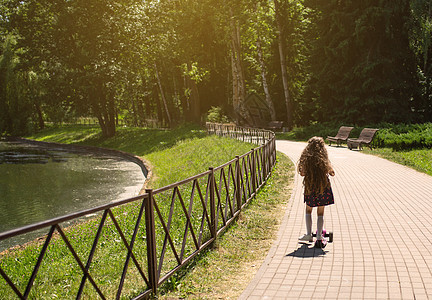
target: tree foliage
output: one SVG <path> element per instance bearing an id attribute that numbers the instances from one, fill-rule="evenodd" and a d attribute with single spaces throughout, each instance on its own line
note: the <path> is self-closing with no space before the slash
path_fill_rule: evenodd
<path id="1" fill-rule="evenodd" d="M 417 68 L 419 79 L 420 89 L 414 103 L 415 109 L 420 112 L 419 118 L 430 121 L 432 118 L 432 1 L 428 0 L 412 0 L 411 4 L 413 16 L 410 28 L 411 36 L 411 45 L 416 55 L 417 61 Z"/>
<path id="2" fill-rule="evenodd" d="M 311 78 L 308 86 L 311 99 L 317 106 L 316 117 L 320 120 L 339 120 L 355 123 L 376 123 L 382 121 L 411 121 L 410 107 L 416 86 L 416 77 L 414 56 L 409 46 L 408 29 L 406 25 L 410 17 L 409 1 L 341 1 L 335 0 L 322 2 L 311 0 L 306 3 L 317 12 L 314 17 L 317 35 L 313 42 L 313 49 L 311 55 Z"/>
<path id="3" fill-rule="evenodd" d="M 431 2 L 427 0 L 340 1 L 294 0 L 255 1 L 249 0 L 148 0 L 1 0 L 0 5 L 0 95 L 0 133 L 19 134 L 45 127 L 45 122 L 69 122 L 80 116 L 92 116 L 97 118 L 105 136 L 114 136 L 117 122 L 121 119 L 131 126 L 145 126 L 152 124 L 171 126 L 184 122 L 203 122 L 210 108 L 218 107 L 227 113 L 230 119 L 248 125 L 263 126 L 252 122 L 246 102 L 247 94 L 258 94 L 269 108 L 271 119 L 284 120 L 287 127 L 318 121 L 329 121 L 356 123 L 430 121 L 432 117 Z"/>

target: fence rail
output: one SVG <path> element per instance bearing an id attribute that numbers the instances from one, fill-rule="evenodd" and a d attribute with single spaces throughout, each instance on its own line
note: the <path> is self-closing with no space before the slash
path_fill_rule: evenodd
<path id="1" fill-rule="evenodd" d="M 0 290 L 16 296 L 21 299 L 35 298 L 53 283 L 47 282 L 48 276 L 41 276 L 42 272 L 52 272 L 56 261 L 50 261 L 46 258 L 55 244 L 63 244 L 64 251 L 73 257 L 75 284 L 63 289 L 60 298 L 112 298 L 114 294 L 116 299 L 126 295 L 139 299 L 145 298 L 154 293 L 163 283 L 204 249 L 210 246 L 215 240 L 239 214 L 241 210 L 255 195 L 268 178 L 276 161 L 275 137 L 273 132 L 235 126 L 207 123 L 207 134 L 215 134 L 257 144 L 256 148 L 218 167 L 210 167 L 207 171 L 179 182 L 154 190 L 148 189 L 142 195 L 79 212 L 6 232 L 0 233 L 0 241 L 44 228 L 48 232 L 39 245 L 33 248 L 35 258 L 30 270 L 28 265 L 22 266 L 14 251 L 4 254 L 0 259 L 0 279 Z M 94 215 L 94 231 L 88 234 L 90 241 L 85 251 L 78 247 L 80 238 L 67 230 L 62 224 L 89 215 Z M 119 270 L 116 285 L 103 279 L 104 267 L 117 264 Z M 118 245 L 108 259 L 98 256 L 98 249 L 112 244 Z M 10 272 L 15 268 L 27 268 L 27 279 L 17 278 L 16 271 Z M 104 266 L 100 266 L 100 261 L 107 260 Z M 134 226 L 122 226 L 126 223 Z M 0 298 L 6 296 L 0 292 Z M 130 218 L 129 224 L 124 220 Z"/>

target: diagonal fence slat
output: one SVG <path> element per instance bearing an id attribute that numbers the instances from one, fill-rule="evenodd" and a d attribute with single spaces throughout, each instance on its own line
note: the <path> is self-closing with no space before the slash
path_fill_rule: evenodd
<path id="1" fill-rule="evenodd" d="M 93 242 L 92 248 L 89 255 L 85 268 L 86 272 L 88 272 L 89 269 L 99 240 L 108 212 L 108 210 L 105 210 L 101 219 L 95 238 Z M 87 279 L 87 274 L 88 273 L 84 273 L 81 282 L 77 295 L 77 299 L 80 299 L 83 292 L 84 286 Z"/>
<path id="2" fill-rule="evenodd" d="M 213 184 L 214 179 L 211 173 L 208 178 L 206 189 L 206 194 L 205 198 L 203 198 L 201 190 L 198 185 L 198 187 L 199 197 L 203 208 L 203 212 L 201 218 L 201 220 L 198 243 L 200 248 L 202 245 L 205 221 L 207 221 L 207 226 L 209 227 L 210 235 L 211 236 L 213 236 L 212 231 L 212 223 L 209 214 L 208 209 L 209 191 L 211 188 Z"/>
<path id="3" fill-rule="evenodd" d="M 131 257 L 133 261 L 139 272 L 144 280 L 145 276 L 145 275 L 139 263 L 132 250 L 133 244 L 133 240 L 131 241 L 131 245 L 129 244 L 114 215 L 111 210 L 108 210 L 108 214 L 113 222 L 117 231 L 118 232 L 125 247 L 127 248 L 128 252 L 127 258 L 124 265 L 124 268 L 127 268 L 129 261 Z M 123 285 L 121 283 L 118 290 L 121 291 Z"/>
<path id="4" fill-rule="evenodd" d="M 133 234 L 128 248 L 128 251 L 122 274 L 120 281 L 119 286 L 117 293 L 116 299 L 120 298 L 126 276 L 127 270 L 129 265 L 129 261 L 131 257 L 135 257 L 133 255 L 132 249 L 133 249 L 137 233 L 138 233 L 139 227 L 141 221 L 145 206 L 145 201 L 143 201 L 140 209 Z M 143 279 L 147 282 L 146 277 L 142 269 L 138 264 L 134 258 L 134 260 L 135 264 L 141 275 Z"/>
<path id="5" fill-rule="evenodd" d="M 16 286 L 10 278 L 3 270 L 4 269 L 0 268 L 0 273 L 4 279 L 10 287 L 15 293 L 19 298 L 20 299 L 25 299 L 23 295 Z"/>
<path id="6" fill-rule="evenodd" d="M 165 234 L 162 248 L 159 261 L 158 270 L 158 277 L 161 274 L 165 255 L 167 247 L 167 243 L 168 241 L 178 263 L 181 264 L 182 258 L 178 254 L 175 248 L 174 243 L 170 234 L 171 225 L 174 213 L 174 208 L 178 187 L 174 187 L 172 192 L 170 208 L 167 222 L 165 222 L 161 212 L 157 203 L 155 203 L 155 206 L 159 220 L 163 228 Z"/>
<path id="7" fill-rule="evenodd" d="M 153 293 L 157 293 L 158 287 L 204 249 L 211 246 L 214 241 L 236 218 L 267 180 L 276 161 L 275 134 L 270 131 L 219 124 L 206 123 L 207 133 L 257 144 L 256 148 L 220 166 L 212 168 L 205 172 L 153 191 L 148 189 L 143 195 L 111 203 L 80 212 L 46 221 L 0 234 L 0 241 L 44 228 L 50 229 L 41 249 L 35 248 L 38 254 L 30 277 L 24 284 L 9 274 L 18 251 L 12 251 L 6 255 L 0 256 L 0 299 L 6 289 L 20 299 L 31 297 L 30 293 L 40 282 L 36 279 L 42 263 L 51 264 L 44 257 L 49 246 L 57 240 L 62 240 L 78 266 L 74 272 L 79 271 L 80 276 L 75 290 L 67 291 L 63 298 L 119 298 L 124 297 L 126 285 L 131 276 L 143 280 L 133 285 L 141 291 L 134 299 L 142 299 Z M 84 250 L 78 251 L 71 242 L 60 225 L 66 222 L 75 221 L 89 215 L 101 215 L 100 221 L 95 221 L 95 230 L 89 242 L 84 261 L 77 255 Z M 107 287 L 98 277 L 103 268 L 96 266 L 101 257 L 97 256 L 98 249 L 108 242 L 120 243 L 113 249 L 118 249 L 124 257 L 118 258 L 118 273 L 115 280 L 118 284 L 114 291 L 112 287 Z M 123 228 L 119 225 L 125 223 L 129 227 Z M 90 283 L 90 289 L 85 288 L 86 283 Z M 136 206 L 138 213 L 131 213 Z M 114 236 L 120 236 L 118 242 Z M 146 225 L 141 225 L 143 218 Z M 59 233 L 54 239 L 54 232 Z"/>
<path id="8" fill-rule="evenodd" d="M 192 211 L 193 200 L 193 196 L 191 199 L 189 203 L 189 208 L 187 211 L 183 198 L 178 190 L 177 190 L 180 203 L 184 213 L 184 215 L 186 218 L 186 222 L 185 227 L 182 244 L 181 251 L 181 260 L 183 260 L 183 256 L 185 252 L 185 251 L 187 236 L 189 230 L 191 234 L 194 242 L 197 249 L 199 249 L 198 243 L 192 225 L 190 216 Z M 193 194 L 194 192 L 195 180 L 193 185 L 192 192 L 192 196 Z"/>
<path id="9" fill-rule="evenodd" d="M 43 259 L 54 232 L 57 226 L 53 225 L 50 229 L 49 233 L 46 239 L 42 249 L 39 255 L 38 259 L 31 276 L 28 282 L 25 292 L 24 291 L 23 299 L 27 299 L 29 295 L 30 291 L 33 286 L 33 283 L 36 277 L 38 271 Z"/>
<path id="10" fill-rule="evenodd" d="M 105 297 L 93 278 L 86 269 L 84 265 L 76 252 L 71 244 L 69 240 L 66 236 L 64 232 L 59 225 L 60 224 L 55 224 L 55 228 L 60 234 L 63 240 L 66 244 L 69 250 L 78 264 L 81 269 L 93 286 L 94 288 L 102 299 L 105 299 Z"/>

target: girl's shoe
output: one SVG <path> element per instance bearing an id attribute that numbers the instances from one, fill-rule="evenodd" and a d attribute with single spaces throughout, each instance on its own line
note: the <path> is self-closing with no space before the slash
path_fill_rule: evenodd
<path id="1" fill-rule="evenodd" d="M 313 237 L 312 234 L 304 234 L 304 235 L 298 238 L 300 242 L 301 241 L 307 242 L 311 242 L 313 241 Z"/>
<path id="2" fill-rule="evenodd" d="M 321 248 L 321 249 L 325 248 L 327 244 L 327 240 L 323 238 L 322 240 L 316 240 L 314 247 L 317 248 Z"/>

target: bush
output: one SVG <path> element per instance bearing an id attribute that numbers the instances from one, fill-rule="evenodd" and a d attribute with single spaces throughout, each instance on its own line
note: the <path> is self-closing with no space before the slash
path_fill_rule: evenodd
<path id="1" fill-rule="evenodd" d="M 214 107 L 212 106 L 208 113 L 206 117 L 206 121 L 208 122 L 217 123 L 228 123 L 229 121 L 228 117 L 225 115 L 221 107 Z"/>
<path id="2" fill-rule="evenodd" d="M 382 128 L 378 133 L 375 139 L 376 143 L 379 147 L 387 147 L 392 148 L 395 150 L 406 150 L 411 149 L 432 148 L 432 123 L 426 123 L 422 124 L 405 124 L 391 125 L 386 128 Z"/>
<path id="3" fill-rule="evenodd" d="M 359 136 L 362 129 L 365 128 L 377 128 L 379 129 L 372 143 L 372 147 L 388 147 L 398 151 L 403 150 L 428 148 L 432 148 L 432 123 L 416 124 L 396 124 L 383 123 L 379 124 L 369 125 L 358 127 L 355 126 L 351 133 L 350 137 L 355 138 Z M 354 126 L 351 124 L 325 123 L 318 123 L 305 127 L 295 128 L 288 133 L 277 134 L 278 138 L 285 139 L 305 141 L 314 136 L 320 136 L 325 139 L 328 136 L 335 136 L 340 126 Z"/>
<path id="4" fill-rule="evenodd" d="M 319 136 L 324 138 L 325 140 L 327 136 L 335 136 L 339 130 L 340 126 L 354 126 L 349 124 L 329 123 L 316 123 L 305 127 L 297 127 L 293 128 L 290 132 L 286 133 L 280 133 L 282 134 L 277 133 L 277 137 L 283 139 L 295 140 L 300 141 L 306 141 L 310 138 L 314 136 Z M 354 128 L 351 134 L 353 137 L 359 134 L 361 129 Z"/>

